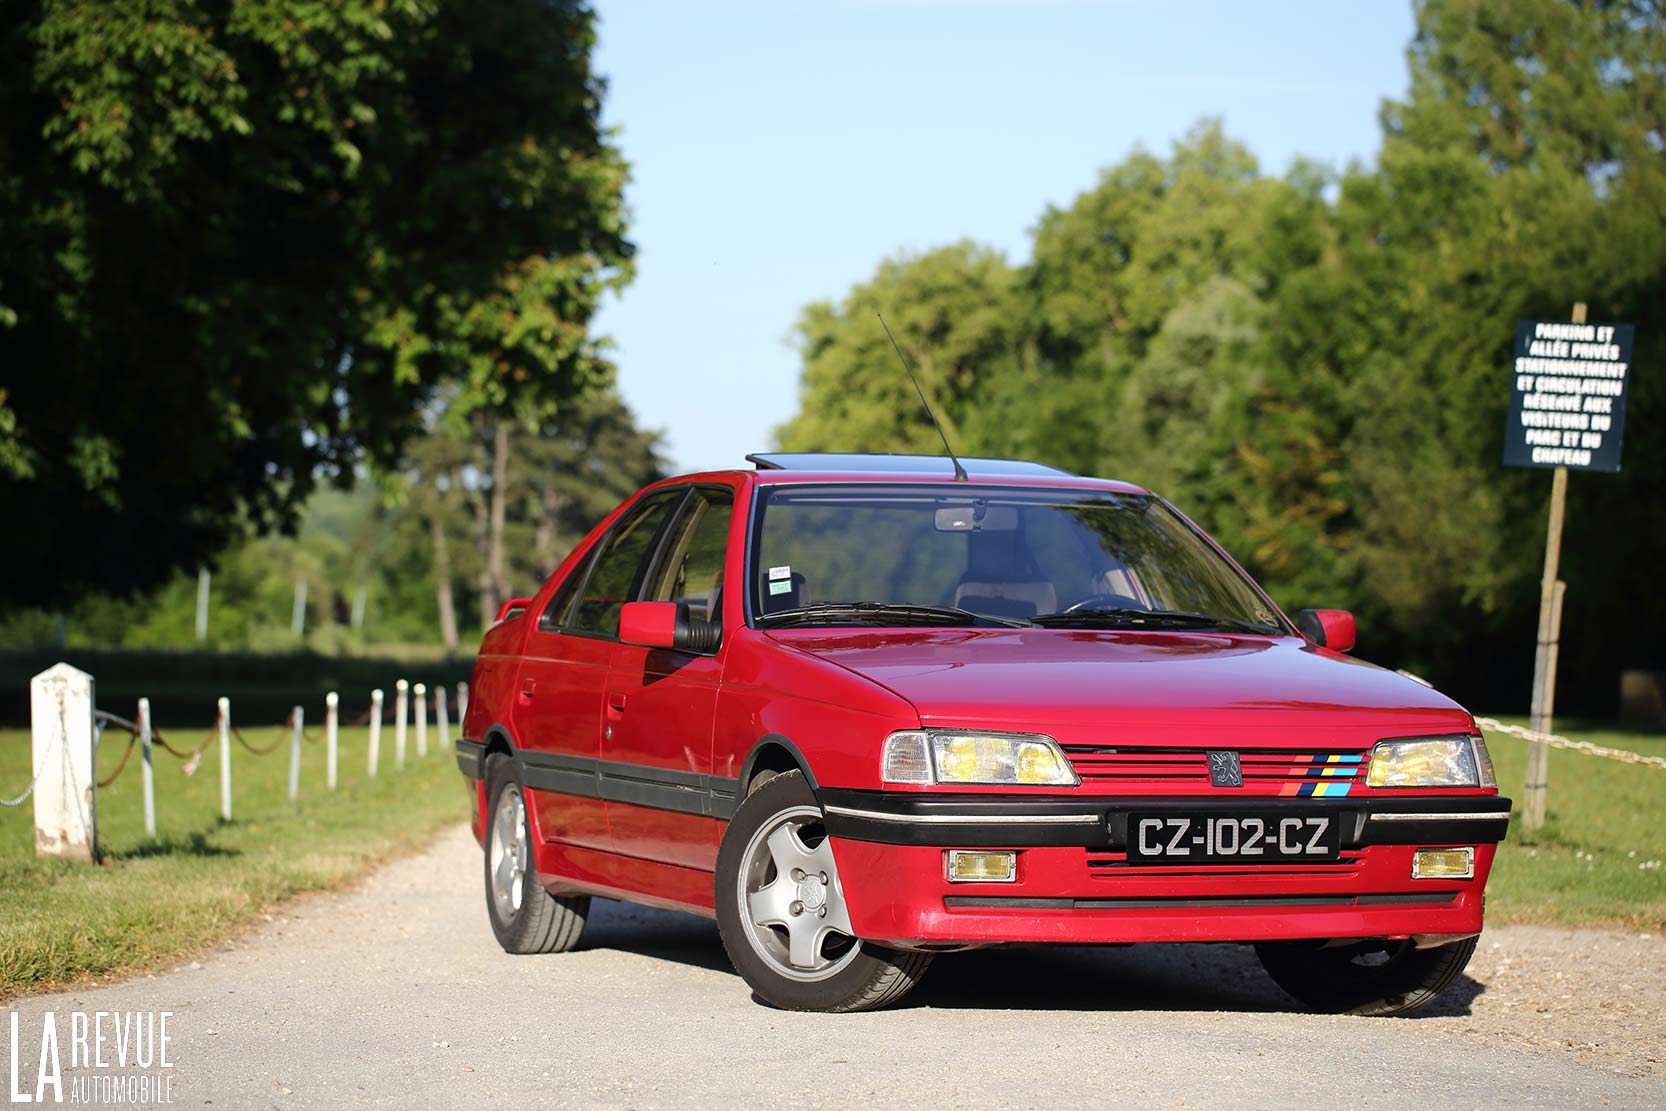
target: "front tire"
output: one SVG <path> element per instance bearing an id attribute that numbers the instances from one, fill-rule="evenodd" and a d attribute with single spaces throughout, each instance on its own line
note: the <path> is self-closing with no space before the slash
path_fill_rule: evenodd
<path id="1" fill-rule="evenodd" d="M 1260 942 L 1255 950 L 1268 974 L 1284 991 L 1315 1011 L 1376 1016 L 1404 1015 L 1423 1008 L 1440 996 L 1463 971 L 1477 946 L 1478 936 L 1438 947 L 1417 950 L 1411 941 L 1367 941 L 1343 946 L 1325 947 L 1323 942 Z"/>
<path id="2" fill-rule="evenodd" d="M 876 1009 L 897 1001 L 918 983 L 931 961 L 931 954 L 883 949 L 853 936 L 844 899 L 844 885 L 837 871 L 820 808 L 803 775 L 796 771 L 771 777 L 745 797 L 722 840 L 716 871 L 716 906 L 721 938 L 733 965 L 760 999 L 787 1010 L 842 1012 Z"/>
<path id="3" fill-rule="evenodd" d="M 519 782 L 512 759 L 497 753 L 488 759 L 486 768 L 488 815 L 485 843 L 485 892 L 489 921 L 501 947 L 511 954 L 536 954 L 567 951 L 576 946 L 582 933 L 590 904 L 589 896 L 554 897 L 538 882 L 533 851 L 534 844 L 523 785 Z"/>

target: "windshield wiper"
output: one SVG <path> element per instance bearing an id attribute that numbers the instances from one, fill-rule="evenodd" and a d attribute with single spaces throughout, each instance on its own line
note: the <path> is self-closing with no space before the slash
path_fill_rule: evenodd
<path id="1" fill-rule="evenodd" d="M 774 627 L 792 624 L 809 624 L 831 622 L 853 622 L 877 625 L 934 625 L 938 624 L 969 625 L 984 622 L 1015 628 L 1029 627 L 1029 622 L 984 614 L 961 608 L 864 601 L 819 603 L 760 616 L 757 620 L 758 627 Z"/>
<path id="2" fill-rule="evenodd" d="M 1032 624 L 1045 627 L 1166 628 L 1203 627 L 1232 629 L 1255 634 L 1276 635 L 1279 630 L 1274 626 L 1197 612 L 1172 610 L 1148 610 L 1126 607 L 1085 609 L 1078 611 L 1039 615 L 1032 619 Z"/>

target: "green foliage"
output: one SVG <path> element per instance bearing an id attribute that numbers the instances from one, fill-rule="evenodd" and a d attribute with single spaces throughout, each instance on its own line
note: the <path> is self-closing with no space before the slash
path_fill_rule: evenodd
<path id="1" fill-rule="evenodd" d="M 594 15 L 579 0 L 508 0 L 483 6 L 431 0 L 347 0 L 343 3 L 29 0 L 9 6 L 0 33 L 0 493 L 0 512 L 31 523 L 32 541 L 0 588 L 0 598 L 46 604 L 101 589 L 122 593 L 155 586 L 223 550 L 247 528 L 289 527 L 320 478 L 347 484 L 363 462 L 390 469 L 442 386 L 455 406 L 543 420 L 574 395 L 607 380 L 609 368 L 587 326 L 599 297 L 631 274 L 622 195 L 627 168 L 597 121 L 603 83 L 590 71 Z"/>
<path id="2" fill-rule="evenodd" d="M 777 432 L 782 445 L 792 450 L 940 451 L 939 441 L 877 317 L 882 314 L 951 438 L 955 438 L 985 380 L 1015 373 L 1021 365 L 1021 327 L 1013 273 L 998 253 L 965 242 L 914 258 L 902 257 L 883 263 L 873 279 L 854 290 L 841 306 L 822 301 L 804 309 L 795 330 L 804 361 L 805 403 L 799 416 Z"/>
<path id="3" fill-rule="evenodd" d="M 1028 264 L 1014 270 L 972 243 L 886 263 L 841 306 L 810 305 L 799 321 L 804 356 L 802 412 L 777 433 L 783 448 L 935 451 L 936 445 L 870 315 L 912 322 L 903 340 L 962 452 L 1013 454 L 1153 486 L 1199 519 L 1287 605 L 1342 605 L 1361 611 L 1366 655 L 1405 662 L 1467 697 L 1522 698 L 1537 589 L 1547 475 L 1500 466 L 1511 342 L 1518 318 L 1565 319 L 1574 300 L 1588 301 L 1592 320 L 1630 320 L 1640 325 L 1627 417 L 1635 430 L 1666 420 L 1661 341 L 1666 316 L 1666 14 L 1658 2 L 1591 6 L 1544 0 L 1502 6 L 1473 0 L 1420 2 L 1407 100 L 1385 105 L 1379 163 L 1337 174 L 1304 162 L 1273 178 L 1214 122 L 1200 123 L 1164 157 L 1136 150 L 1068 206 L 1041 214 Z M 1666 666 L 1658 630 L 1666 611 L 1651 577 L 1666 555 L 1666 516 L 1639 509 L 1666 504 L 1666 440 L 1635 431 L 1627 438 L 1625 475 L 1577 479 L 1566 546 L 1565 690 L 1589 708 L 1610 708 L 1619 666 Z"/>

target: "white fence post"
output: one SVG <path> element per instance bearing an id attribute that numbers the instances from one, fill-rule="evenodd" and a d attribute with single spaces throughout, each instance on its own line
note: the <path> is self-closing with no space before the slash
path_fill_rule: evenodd
<path id="1" fill-rule="evenodd" d="M 435 697 L 435 711 L 438 734 L 438 743 L 442 753 L 450 749 L 449 723 L 445 687 L 443 683 L 436 685 L 434 693 Z"/>
<path id="2" fill-rule="evenodd" d="M 409 713 L 408 691 L 409 687 L 408 681 L 402 678 L 396 681 L 395 734 L 395 759 L 397 768 L 403 768 L 405 762 L 407 726 Z"/>
<path id="3" fill-rule="evenodd" d="M 146 835 L 151 838 L 156 837 L 154 790 L 152 759 L 152 727 L 150 706 L 148 698 L 139 698 L 138 703 L 138 722 L 142 752 L 142 777 L 144 822 Z"/>
<path id="4" fill-rule="evenodd" d="M 338 694 L 332 691 L 326 694 L 326 735 L 327 787 L 333 792 L 337 786 L 338 734 Z"/>
<path id="5" fill-rule="evenodd" d="M 217 702 L 220 748 L 221 814 L 223 821 L 229 822 L 232 818 L 231 742 L 230 727 L 229 698 L 221 697 Z"/>
<path id="6" fill-rule="evenodd" d="M 62 661 L 31 679 L 32 764 L 35 771 L 34 798 L 36 849 L 38 856 L 56 856 L 92 862 L 96 853 L 96 781 L 93 739 L 94 682 L 93 677 Z"/>
<path id="7" fill-rule="evenodd" d="M 427 689 L 425 684 L 417 682 L 412 689 L 415 699 L 415 725 L 417 752 L 419 757 L 427 757 Z"/>
<path id="8" fill-rule="evenodd" d="M 380 688 L 372 690 L 371 701 L 371 712 L 369 724 L 368 759 L 368 775 L 372 778 L 376 777 L 378 771 L 380 739 L 382 726 L 384 694 Z"/>
<path id="9" fill-rule="evenodd" d="M 457 696 L 457 719 L 459 730 L 463 730 L 465 722 L 469 697 L 468 682 L 460 681 L 456 684 Z"/>
<path id="10" fill-rule="evenodd" d="M 304 713 L 303 707 L 296 705 L 292 711 L 292 733 L 291 756 L 288 784 L 288 797 L 290 801 L 297 801 L 298 795 Z"/>

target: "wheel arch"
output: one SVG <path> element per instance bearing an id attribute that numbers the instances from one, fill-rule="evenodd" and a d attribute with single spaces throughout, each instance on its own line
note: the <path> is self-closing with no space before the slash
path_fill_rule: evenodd
<path id="1" fill-rule="evenodd" d="M 812 791 L 819 793 L 819 788 L 808 759 L 803 752 L 790 738 L 778 733 L 770 733 L 760 738 L 753 746 L 743 763 L 738 780 L 737 796 L 743 800 L 754 786 L 773 774 L 782 774 L 796 770 L 803 774 Z"/>
<path id="2" fill-rule="evenodd" d="M 472 829 L 477 842 L 484 846 L 489 806 L 486 766 L 491 756 L 501 754 L 515 761 L 518 754 L 509 730 L 503 724 L 494 722 L 486 730 L 481 740 L 482 748 L 478 767 L 479 777 L 474 781 L 475 801 Z"/>

